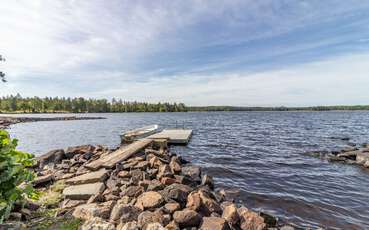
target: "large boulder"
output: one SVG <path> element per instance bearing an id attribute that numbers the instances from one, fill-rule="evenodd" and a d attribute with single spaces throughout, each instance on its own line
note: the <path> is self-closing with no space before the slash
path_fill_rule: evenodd
<path id="1" fill-rule="evenodd" d="M 173 217 L 174 221 L 179 224 L 179 225 L 181 228 L 192 227 L 198 227 L 201 221 L 201 216 L 196 212 L 192 210 L 186 209 L 183 210 L 174 212 Z"/>
<path id="2" fill-rule="evenodd" d="M 88 173 L 75 177 L 66 180 L 66 184 L 83 184 L 99 182 L 103 182 L 107 179 L 109 171 L 103 168 L 97 171 Z"/>
<path id="3" fill-rule="evenodd" d="M 191 165 L 187 165 L 181 168 L 183 169 L 181 170 L 183 175 L 191 177 L 192 179 L 196 181 L 200 181 L 201 172 L 201 168 L 198 166 Z"/>
<path id="4" fill-rule="evenodd" d="M 157 211 L 153 212 L 149 211 L 143 211 L 138 217 L 138 225 L 143 229 L 145 229 L 148 224 L 153 223 L 158 223 L 162 224 L 163 218 L 163 216 L 161 212 Z"/>
<path id="5" fill-rule="evenodd" d="M 221 214 L 222 210 L 219 204 L 215 199 L 215 198 L 212 194 L 212 193 L 204 189 L 201 189 L 201 190 L 194 192 L 191 193 L 188 197 L 186 206 L 190 209 L 195 211 L 199 211 L 200 212 L 206 216 L 208 216 L 212 213 L 216 213 Z"/>
<path id="6" fill-rule="evenodd" d="M 40 169 L 44 168 L 44 166 L 51 164 L 57 164 L 61 163 L 63 159 L 65 159 L 66 156 L 64 150 L 62 149 L 57 149 L 47 152 L 47 153 L 36 158 L 37 161 Z"/>
<path id="7" fill-rule="evenodd" d="M 123 223 L 123 222 L 118 225 L 116 229 L 117 230 L 140 230 L 140 229 L 136 221 L 129 221 L 131 222 Z"/>
<path id="8" fill-rule="evenodd" d="M 233 203 L 229 203 L 231 204 L 226 205 L 223 210 L 222 216 L 229 224 L 234 226 L 234 225 L 238 224 L 239 220 L 239 216 L 238 214 L 236 205 Z"/>
<path id="9" fill-rule="evenodd" d="M 202 219 L 202 223 L 200 227 L 201 230 L 224 230 L 229 229 L 228 225 L 225 219 L 218 217 L 205 217 Z"/>
<path id="10" fill-rule="evenodd" d="M 176 183 L 165 187 L 165 189 L 161 191 L 161 193 L 166 201 L 167 202 L 174 201 L 178 202 L 183 206 L 185 206 L 188 194 L 192 191 L 192 188 L 188 186 L 182 184 L 178 184 Z"/>
<path id="11" fill-rule="evenodd" d="M 110 218 L 110 222 L 117 223 L 120 221 L 120 223 L 125 223 L 137 220 L 139 213 L 140 215 L 141 210 L 138 208 L 128 204 L 123 204 L 126 202 L 119 202 L 118 200 L 118 202 L 114 207 L 111 212 Z"/>
<path id="12" fill-rule="evenodd" d="M 98 203 L 84 204 L 77 207 L 76 207 L 73 213 L 73 217 L 81 219 L 86 220 L 92 219 L 94 217 L 99 217 L 105 219 L 109 219 L 110 215 L 112 209 L 115 204 L 115 201 L 108 201 L 108 202 L 97 204 Z"/>
<path id="13" fill-rule="evenodd" d="M 95 149 L 95 147 L 91 145 L 82 145 L 80 146 L 68 147 L 65 153 L 66 157 L 67 158 L 69 159 L 74 157 L 76 155 L 80 154 L 93 153 L 93 152 Z"/>
<path id="14" fill-rule="evenodd" d="M 63 194 L 66 198 L 78 200 L 87 200 L 92 196 L 98 194 L 99 194 L 104 191 L 105 187 L 104 183 L 99 182 L 97 183 L 90 184 L 74 185 L 67 187 L 63 190 Z"/>
<path id="15" fill-rule="evenodd" d="M 240 217 L 240 226 L 242 230 L 262 230 L 266 228 L 266 224 L 264 223 L 264 219 L 256 213 L 247 209 L 248 208 L 242 207 L 238 209 L 238 213 Z"/>
<path id="16" fill-rule="evenodd" d="M 103 230 L 101 229 L 108 230 L 114 230 L 116 229 L 114 225 L 110 223 L 105 221 L 102 219 L 98 217 L 95 217 L 91 219 L 86 221 L 81 227 L 81 230 Z"/>
<path id="17" fill-rule="evenodd" d="M 159 193 L 154 191 L 149 191 L 140 195 L 137 199 L 135 206 L 143 210 L 151 209 L 159 207 L 163 204 L 164 200 L 163 196 Z"/>

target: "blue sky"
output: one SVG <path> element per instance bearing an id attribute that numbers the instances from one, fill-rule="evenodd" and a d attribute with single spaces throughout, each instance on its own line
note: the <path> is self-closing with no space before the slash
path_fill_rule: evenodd
<path id="1" fill-rule="evenodd" d="M 369 1 L 350 0 L 344 1 L 287 0 L 233 1 L 174 1 L 150 1 L 56 0 L 50 1 L 4 0 L 0 6 L 0 53 L 8 59 L 0 68 L 7 73 L 9 83 L 0 87 L 0 95 L 19 93 L 24 96 L 77 96 L 101 98 L 119 97 L 127 100 L 150 101 L 180 101 L 190 105 L 294 106 L 346 104 L 369 104 L 369 5 Z"/>

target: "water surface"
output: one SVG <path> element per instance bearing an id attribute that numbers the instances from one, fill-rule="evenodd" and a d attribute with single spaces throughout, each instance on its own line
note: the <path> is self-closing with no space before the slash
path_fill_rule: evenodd
<path id="1" fill-rule="evenodd" d="M 119 134 L 124 130 L 157 123 L 163 127 L 182 127 L 194 129 L 194 136 L 188 146 L 175 147 L 175 151 L 201 166 L 214 177 L 218 186 L 240 188 L 240 197 L 248 207 L 273 214 L 283 219 L 305 227 L 328 227 L 332 229 L 369 229 L 369 171 L 360 167 L 335 163 L 330 163 L 323 159 L 315 158 L 305 153 L 314 150 L 332 149 L 347 146 L 348 142 L 338 139 L 342 137 L 350 137 L 350 142 L 355 143 L 369 142 L 369 112 L 224 112 L 194 113 L 150 113 L 104 114 L 107 120 L 53 121 L 17 124 L 10 128 L 11 135 L 20 139 L 20 148 L 38 155 L 52 149 L 84 144 L 101 144 L 113 147 L 119 145 Z M 88 114 L 83 116 L 100 116 L 103 114 Z M 34 115 L 38 116 L 56 116 L 54 115 Z"/>

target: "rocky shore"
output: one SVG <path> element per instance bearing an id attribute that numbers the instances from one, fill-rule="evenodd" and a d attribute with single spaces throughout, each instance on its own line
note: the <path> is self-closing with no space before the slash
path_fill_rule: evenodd
<path id="1" fill-rule="evenodd" d="M 234 229 L 251 230 L 274 229 L 290 230 L 295 228 L 288 226 L 281 226 L 276 218 L 266 214 L 252 211 L 242 204 L 235 202 L 233 194 L 223 189 L 216 189 L 212 177 L 203 173 L 201 168 L 187 161 L 177 154 L 170 151 L 165 141 L 154 141 L 143 149 L 120 161 L 111 167 L 91 167 L 101 160 L 108 158 L 119 150 L 110 150 L 101 146 L 86 145 L 51 151 L 44 155 L 37 158 L 37 164 L 33 169 L 38 176 L 33 185 L 40 192 L 40 198 L 36 201 L 29 200 L 23 205 L 15 208 L 7 221 L 0 229 L 80 229 L 84 230 L 111 229 L 123 230 L 196 229 L 217 230 Z"/>
<path id="2" fill-rule="evenodd" d="M 369 145 L 367 144 L 363 144 L 360 146 L 350 146 L 339 150 L 331 151 L 318 151 L 310 153 L 310 155 L 325 158 L 330 161 L 333 162 L 339 162 L 347 164 L 358 165 L 367 168 L 369 168 Z"/>
<path id="3" fill-rule="evenodd" d="M 47 121 L 57 121 L 76 120 L 85 120 L 102 119 L 106 119 L 103 117 L 78 117 L 74 116 L 56 117 L 52 117 L 48 118 L 44 117 L 14 117 L 4 116 L 0 116 L 0 129 L 4 129 L 9 127 L 9 126 L 14 124 L 28 122 Z"/>

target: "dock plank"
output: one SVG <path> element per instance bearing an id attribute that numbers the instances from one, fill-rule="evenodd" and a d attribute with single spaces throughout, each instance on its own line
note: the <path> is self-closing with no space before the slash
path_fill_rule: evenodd
<path id="1" fill-rule="evenodd" d="M 150 139 L 168 139 L 168 143 L 177 144 L 187 144 L 189 141 L 192 135 L 192 130 L 186 129 L 164 129 L 164 130 L 156 134 L 154 134 L 148 137 Z"/>
<path id="2" fill-rule="evenodd" d="M 94 170 L 96 170 L 102 167 L 107 168 L 113 168 L 116 164 L 121 162 L 127 159 L 136 153 L 140 151 L 149 145 L 153 142 L 153 141 L 154 140 L 145 138 L 132 143 L 132 144 L 125 146 L 122 147 L 110 154 L 104 157 L 94 161 L 86 165 L 85 167 Z"/>

